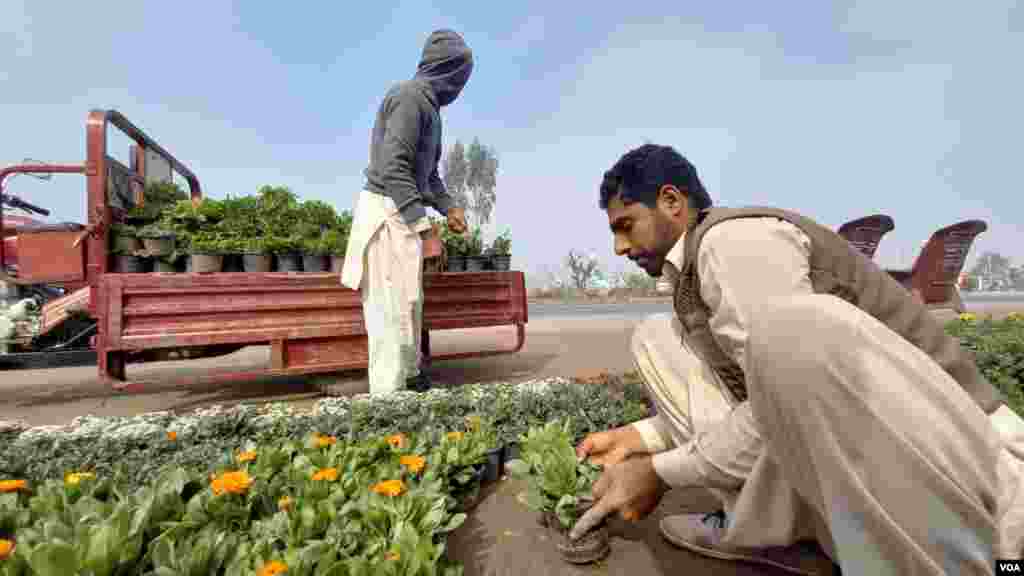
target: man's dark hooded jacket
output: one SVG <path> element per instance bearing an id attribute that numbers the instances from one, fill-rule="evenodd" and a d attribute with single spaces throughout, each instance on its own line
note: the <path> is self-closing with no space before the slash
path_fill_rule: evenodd
<path id="1" fill-rule="evenodd" d="M 399 83 L 388 91 L 378 111 L 372 135 L 369 167 L 365 170 L 368 191 L 392 197 L 405 223 L 411 225 L 426 215 L 425 205 L 429 205 L 443 214 L 454 204 L 437 171 L 442 152 L 442 127 L 439 109 L 455 100 L 469 79 L 473 66 L 472 52 L 458 33 L 442 29 L 431 34 L 426 43 L 417 72 L 413 79 Z"/>

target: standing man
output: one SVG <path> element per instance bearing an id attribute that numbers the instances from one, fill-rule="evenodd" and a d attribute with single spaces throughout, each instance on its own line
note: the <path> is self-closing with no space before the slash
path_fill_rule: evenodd
<path id="1" fill-rule="evenodd" d="M 458 33 L 450 30 L 437 30 L 428 37 L 415 77 L 391 87 L 379 108 L 372 134 L 369 166 L 366 170 L 366 184 L 358 200 L 341 278 L 343 286 L 360 291 L 368 340 L 370 393 L 384 393 L 406 388 L 424 392 L 430 384 L 420 370 L 423 292 L 422 279 L 423 240 L 432 229 L 424 207 L 429 206 L 447 216 L 449 229 L 462 234 L 466 228 L 464 210 L 456 206 L 438 174 L 438 165 L 442 152 L 442 125 L 440 109 L 456 99 L 468 81 L 473 68 L 472 52 Z"/>
<path id="2" fill-rule="evenodd" d="M 810 574 L 790 544 L 815 539 L 845 574 L 993 574 L 995 558 L 1024 557 L 1024 422 L 1004 405 L 1001 395 L 981 376 L 972 358 L 915 297 L 833 231 L 795 213 L 772 208 L 714 209 L 692 165 L 672 148 L 647 144 L 624 155 L 604 176 L 599 200 L 613 232 L 616 253 L 630 258 L 654 277 L 665 273 L 673 280 L 675 317 L 653 317 L 637 327 L 632 352 L 659 414 L 636 424 L 587 436 L 577 451 L 607 466 L 594 488 L 595 505 L 572 529 L 575 538 L 614 511 L 631 520 L 650 514 L 667 489 L 703 486 L 719 498 L 724 510 L 716 515 L 670 515 L 661 522 L 662 535 L 676 545 L 714 558 L 770 564 L 797 574 Z"/>

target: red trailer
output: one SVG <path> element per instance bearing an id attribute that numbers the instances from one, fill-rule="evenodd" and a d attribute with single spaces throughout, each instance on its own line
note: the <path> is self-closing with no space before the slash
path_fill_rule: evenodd
<path id="1" fill-rule="evenodd" d="M 146 382 L 131 380 L 129 368 L 133 363 L 223 355 L 253 344 L 271 346 L 271 364 L 258 371 L 215 374 L 209 380 L 241 380 L 275 375 L 314 374 L 366 367 L 367 341 L 359 294 L 341 286 L 337 273 L 112 273 L 107 227 L 123 219 L 130 206 L 142 204 L 147 156 L 157 155 L 188 183 L 193 202 L 203 198 L 198 178 L 191 171 L 118 112 L 111 110 L 90 111 L 87 122 L 87 157 L 82 165 L 19 165 L 0 170 L 0 188 L 7 176 L 17 173 L 78 173 L 87 179 L 87 225 L 25 226 L 16 233 L 17 277 L 3 272 L 0 282 L 21 286 L 46 285 L 67 287 L 66 294 L 45 304 L 41 332 L 45 334 L 62 325 L 74 309 L 84 309 L 96 324 L 91 349 L 101 377 L 118 389 L 140 389 Z M 515 353 L 523 347 L 528 316 L 524 273 L 514 272 L 426 273 L 424 277 L 424 358 L 436 360 Z M 507 327 L 513 332 L 512 342 L 505 348 L 430 356 L 429 334 L 432 330 Z M 108 155 L 107 138 L 109 129 L 119 129 L 134 142 L 130 167 Z M 44 366 L 68 350 L 28 351 Z M 5 237 L 3 213 L 0 205 L 0 239 Z M 0 242 L 0 262 L 4 262 L 5 243 Z"/>

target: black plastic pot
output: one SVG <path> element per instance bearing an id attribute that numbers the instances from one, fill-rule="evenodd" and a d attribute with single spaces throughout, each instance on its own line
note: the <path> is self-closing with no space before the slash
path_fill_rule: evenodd
<path id="1" fill-rule="evenodd" d="M 325 272 L 329 270 L 329 262 L 326 256 L 317 254 L 303 254 L 303 270 L 306 272 Z"/>
<path id="2" fill-rule="evenodd" d="M 494 482 L 500 479 L 503 473 L 504 465 L 503 459 L 504 447 L 499 447 L 488 452 L 483 474 L 482 478 L 483 482 L 489 483 Z"/>
<path id="3" fill-rule="evenodd" d="M 282 272 L 297 272 L 301 271 L 301 260 L 298 254 L 292 254 L 276 254 L 277 267 L 277 271 Z"/>
<path id="4" fill-rule="evenodd" d="M 116 255 L 115 257 L 114 266 L 117 273 L 146 273 L 146 261 L 141 257 L 130 255 Z"/>
<path id="5" fill-rule="evenodd" d="M 224 256 L 223 271 L 226 272 L 238 273 L 244 271 L 243 257 L 239 254 L 228 254 Z"/>
<path id="6" fill-rule="evenodd" d="M 271 272 L 273 261 L 272 255 L 268 254 L 257 253 L 257 254 L 242 254 L 243 266 L 243 271 L 251 273 L 260 273 Z"/>
<path id="7" fill-rule="evenodd" d="M 481 256 L 466 257 L 466 272 L 477 272 L 485 270 L 488 262 L 488 258 Z"/>
<path id="8" fill-rule="evenodd" d="M 154 261 L 154 267 L 153 271 L 159 273 L 175 273 L 179 270 L 175 263 L 162 260 L 158 260 Z"/>
<path id="9" fill-rule="evenodd" d="M 505 445 L 503 458 L 505 463 L 515 459 L 519 459 L 521 455 L 521 448 L 519 442 L 511 442 Z"/>
<path id="10" fill-rule="evenodd" d="M 449 256 L 447 259 L 447 271 L 452 272 L 458 272 L 465 271 L 466 267 L 466 258 L 462 256 Z"/>
<path id="11" fill-rule="evenodd" d="M 510 271 L 511 255 L 495 255 L 491 257 L 491 264 L 492 268 L 496 271 Z"/>

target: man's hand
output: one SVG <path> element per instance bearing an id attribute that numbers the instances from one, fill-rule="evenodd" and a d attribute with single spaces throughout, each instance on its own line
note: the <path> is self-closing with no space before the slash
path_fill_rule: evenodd
<path id="1" fill-rule="evenodd" d="M 570 532 L 570 539 L 576 540 L 598 525 L 605 517 L 614 512 L 619 512 L 625 520 L 638 520 L 650 514 L 657 506 L 668 487 L 656 473 L 650 456 L 645 455 L 628 459 L 618 464 L 608 467 L 594 485 L 592 490 L 595 503 L 578 521 Z"/>
<path id="2" fill-rule="evenodd" d="M 451 207 L 447 213 L 447 223 L 449 230 L 457 234 L 461 234 L 465 232 L 467 227 L 464 209 L 459 207 Z"/>
<path id="3" fill-rule="evenodd" d="M 588 458 L 593 463 L 607 467 L 618 463 L 635 454 L 646 452 L 646 448 L 640 432 L 632 424 L 614 429 L 590 434 L 584 438 L 577 448 L 577 456 L 581 458 Z"/>

